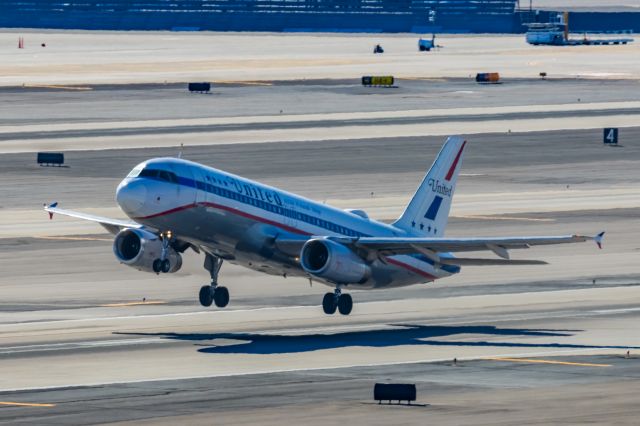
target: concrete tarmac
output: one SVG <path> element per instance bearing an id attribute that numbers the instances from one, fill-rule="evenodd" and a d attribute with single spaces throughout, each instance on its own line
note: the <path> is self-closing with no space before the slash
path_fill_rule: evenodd
<path id="1" fill-rule="evenodd" d="M 530 106 L 515 102 L 512 90 L 479 97 L 471 107 L 453 98 L 445 102 L 450 111 L 429 114 L 427 106 L 404 102 L 400 94 L 367 108 L 367 95 L 352 96 L 352 106 L 337 101 L 353 87 L 336 88 L 314 107 L 305 96 L 294 102 L 302 110 L 275 119 L 255 99 L 329 88 L 327 82 L 303 86 L 276 85 L 247 90 L 228 103 L 232 111 L 248 104 L 245 114 L 222 115 L 220 108 L 193 118 L 203 122 L 177 123 L 190 102 L 171 87 L 174 108 L 136 109 L 145 91 L 134 87 L 119 110 L 113 90 L 125 95 L 126 87 L 100 88 L 90 100 L 76 91 L 4 89 L 24 102 L 0 125 L 0 135 L 12 135 L 0 143 L 0 222 L 0 421 L 9 424 L 83 424 L 142 422 L 154 424 L 275 423 L 467 424 L 564 423 L 634 424 L 637 418 L 638 334 L 640 275 L 637 267 L 640 203 L 639 128 L 634 125 L 620 129 L 621 147 L 602 146 L 602 129 L 582 123 L 636 114 L 630 83 L 617 82 L 581 107 L 577 101 L 548 102 L 554 90 L 539 90 Z M 400 213 L 445 139 L 441 135 L 394 136 L 399 127 L 421 125 L 424 117 L 443 128 L 465 123 L 477 127 L 469 139 L 447 234 L 457 236 L 539 235 L 607 232 L 603 251 L 591 243 L 513 251 L 513 258 L 546 260 L 547 266 L 466 267 L 460 275 L 440 281 L 391 291 L 353 292 L 355 307 L 351 316 L 324 316 L 319 305 L 323 294 L 330 289 L 305 280 L 261 275 L 226 263 L 220 278 L 233 297 L 227 310 L 200 307 L 196 291 L 209 281 L 200 256 L 186 252 L 184 268 L 176 274 L 155 276 L 118 265 L 111 252 L 111 237 L 97 225 L 55 216 L 51 222 L 40 206 L 56 200 L 64 207 L 122 218 L 113 200 L 115 185 L 138 163 L 152 156 L 177 156 L 179 141 L 194 141 L 193 126 L 203 126 L 203 144 L 185 144 L 182 156 L 345 208 L 365 208 L 373 218 L 389 221 Z M 34 164 L 38 141 L 51 148 L 67 137 L 79 141 L 88 136 L 114 139 L 118 143 L 66 151 L 67 168 L 44 168 Z M 374 382 L 409 382 L 418 384 L 419 398 L 414 407 L 377 405 L 371 398 Z M 238 132 L 273 130 L 275 141 L 296 125 L 305 137 L 284 142 L 205 143 L 229 124 Z M 542 126 L 535 131 L 490 132 L 493 112 L 511 127 L 521 119 L 534 119 Z M 169 129 L 171 145 L 140 148 L 134 137 L 157 138 L 161 128 Z M 389 112 L 383 127 L 393 129 L 364 137 L 361 133 L 381 111 Z M 311 137 L 309 116 L 326 115 L 312 123 L 321 132 L 340 131 L 332 141 Z M 556 90 L 595 93 L 594 87 L 565 81 Z M 113 100 L 109 116 L 97 117 L 92 107 Z M 356 138 L 341 131 L 340 120 L 355 120 Z M 342 108 L 332 118 L 324 108 L 332 101 Z M 553 113 L 542 108 L 552 104 L 559 128 L 549 128 Z M 96 134 L 134 128 L 133 134 Z"/>
<path id="2" fill-rule="evenodd" d="M 445 48 L 419 53 L 417 44 L 420 36 L 416 34 L 298 34 L 183 32 L 145 32 L 31 31 L 20 29 L 0 32 L 0 44 L 6 48 L 0 52 L 0 86 L 133 83 L 203 81 L 240 81 L 260 83 L 265 80 L 295 80 L 333 78 L 359 78 L 364 75 L 390 75 L 415 78 L 470 77 L 479 72 L 500 72 L 503 77 L 534 78 L 543 72 L 556 77 L 620 78 L 635 79 L 640 78 L 640 64 L 629 59 L 640 55 L 640 43 L 616 46 L 581 46 L 575 48 L 527 45 L 524 35 L 438 35 L 437 43 Z M 385 54 L 373 55 L 372 49 L 378 43 L 384 47 Z M 19 36 L 25 37 L 25 49 L 17 49 Z"/>

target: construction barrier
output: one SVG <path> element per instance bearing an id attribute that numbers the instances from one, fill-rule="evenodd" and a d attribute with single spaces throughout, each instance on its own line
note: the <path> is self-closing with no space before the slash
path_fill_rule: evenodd
<path id="1" fill-rule="evenodd" d="M 476 82 L 481 83 L 498 83 L 500 79 L 499 73 L 477 73 L 476 78 Z"/>
<path id="2" fill-rule="evenodd" d="M 393 86 L 394 82 L 394 76 L 362 76 L 362 86 Z"/>

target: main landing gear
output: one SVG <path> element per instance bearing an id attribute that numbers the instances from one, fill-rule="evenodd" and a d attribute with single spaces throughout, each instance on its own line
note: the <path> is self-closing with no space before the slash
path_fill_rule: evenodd
<path id="1" fill-rule="evenodd" d="M 171 269 L 171 265 L 169 259 L 166 258 L 171 241 L 172 235 L 171 231 L 167 231 L 169 232 L 160 235 L 162 239 L 162 247 L 161 258 L 153 260 L 152 267 L 153 271 L 157 274 L 161 273 L 168 273 Z"/>
<path id="2" fill-rule="evenodd" d="M 324 313 L 330 315 L 334 314 L 337 310 L 343 315 L 348 315 L 352 312 L 353 303 L 352 298 L 350 294 L 342 294 L 341 290 L 338 286 L 334 292 L 335 293 L 325 293 L 322 304 Z"/>
<path id="3" fill-rule="evenodd" d="M 205 258 L 204 267 L 210 272 L 211 280 L 211 284 L 201 287 L 199 294 L 199 300 L 202 306 L 208 307 L 215 303 L 216 306 L 222 308 L 228 305 L 230 298 L 228 289 L 226 287 L 218 286 L 217 280 L 219 271 L 220 271 L 223 261 L 222 259 L 209 254 L 207 254 Z"/>

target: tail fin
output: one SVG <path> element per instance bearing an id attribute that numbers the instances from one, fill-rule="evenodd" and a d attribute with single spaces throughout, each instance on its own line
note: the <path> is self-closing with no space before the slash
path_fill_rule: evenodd
<path id="1" fill-rule="evenodd" d="M 402 215 L 393 225 L 410 233 L 419 236 L 442 237 L 444 233 L 448 220 L 449 213 L 464 150 L 467 141 L 459 137 L 449 137 L 440 151 L 434 162 Z"/>

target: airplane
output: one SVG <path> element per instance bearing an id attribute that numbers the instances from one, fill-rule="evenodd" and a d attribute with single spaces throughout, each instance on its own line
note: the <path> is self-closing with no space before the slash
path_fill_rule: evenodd
<path id="1" fill-rule="evenodd" d="M 173 273 L 181 269 L 183 253 L 189 248 L 204 255 L 204 268 L 209 272 L 211 281 L 199 290 L 199 301 L 202 306 L 226 307 L 230 298 L 228 289 L 217 282 L 224 261 L 273 275 L 304 277 L 330 286 L 335 290 L 324 295 L 322 305 L 324 313 L 349 315 L 353 307 L 352 296 L 345 289 L 387 289 L 429 282 L 456 274 L 466 265 L 534 265 L 547 263 L 543 261 L 510 259 L 508 250 L 528 248 L 532 246 L 582 242 L 593 239 L 601 249 L 604 232 L 594 236 L 579 235 L 470 238 L 448 238 L 444 236 L 458 176 L 467 142 L 461 137 L 453 136 L 448 138 L 403 213 L 395 222 L 388 224 L 372 219 L 363 210 L 343 210 L 204 165 L 178 158 L 154 158 L 135 166 L 117 187 L 115 200 L 129 220 L 112 219 L 64 209 L 54 203 L 44 207 L 52 219 L 54 213 L 96 222 L 115 235 L 112 251 L 119 262 L 142 271 L 157 273 Z M 478 258 L 456 257 L 455 253 L 492 251 L 498 258 Z"/>

